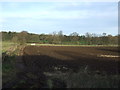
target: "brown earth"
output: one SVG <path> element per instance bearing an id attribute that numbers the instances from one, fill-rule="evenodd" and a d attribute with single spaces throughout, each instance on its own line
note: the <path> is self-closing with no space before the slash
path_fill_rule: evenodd
<path id="1" fill-rule="evenodd" d="M 34 71 L 38 72 L 39 70 L 40 72 L 47 71 L 54 71 L 55 69 L 64 70 L 62 71 L 69 70 L 77 71 L 82 67 L 86 67 L 91 70 L 97 71 L 101 71 L 104 72 L 104 71 L 108 73 L 118 73 L 118 62 L 119 57 L 99 57 L 102 55 L 107 55 L 118 56 L 119 51 L 118 48 L 119 47 L 95 47 L 75 46 L 28 46 L 24 48 L 23 53 L 23 57 L 22 55 L 23 61 L 25 66 L 31 70 Z"/>
<path id="2" fill-rule="evenodd" d="M 17 56 L 16 57 L 16 67 L 17 71 L 15 79 L 8 81 L 10 82 L 3 83 L 3 88 L 14 88 L 12 87 L 21 88 L 32 88 L 30 87 L 39 88 L 45 88 L 49 86 L 47 84 L 49 79 L 51 79 L 50 74 L 55 73 L 61 71 L 59 72 L 66 73 L 70 71 L 74 72 L 77 72 L 83 69 L 86 70 L 90 71 L 91 74 L 99 74 L 104 75 L 104 73 L 107 74 L 111 75 L 112 74 L 119 74 L 120 69 L 118 68 L 119 56 L 119 52 L 118 47 L 94 47 L 88 46 L 90 47 L 82 46 L 27 46 L 23 48 L 22 48 L 20 52 L 22 52 Z M 57 79 L 54 86 L 59 87 L 66 87 L 66 83 L 61 80 Z M 48 75 L 44 74 L 47 73 L 50 75 Z M 111 56 L 113 57 L 108 57 Z"/>

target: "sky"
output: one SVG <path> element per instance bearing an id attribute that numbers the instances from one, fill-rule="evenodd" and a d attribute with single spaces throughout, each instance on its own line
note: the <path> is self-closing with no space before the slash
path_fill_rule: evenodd
<path id="1" fill-rule="evenodd" d="M 77 32 L 81 35 L 83 35 L 87 32 L 99 34 L 105 33 L 113 35 L 117 35 L 118 33 L 118 3 L 116 2 L 0 2 L 0 31 L 13 31 L 20 32 L 24 30 L 24 31 L 28 31 L 30 33 L 43 34 L 41 33 L 48 34 L 49 34 L 55 31 L 57 31 L 57 32 L 61 30 L 64 32 L 62 33 L 68 35 L 71 34 L 73 32 Z"/>

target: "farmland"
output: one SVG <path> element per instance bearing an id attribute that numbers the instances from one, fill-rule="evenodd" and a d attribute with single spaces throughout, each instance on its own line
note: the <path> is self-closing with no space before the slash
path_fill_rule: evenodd
<path id="1" fill-rule="evenodd" d="M 119 21 L 116 17 L 119 8 L 117 2 L 83 2 L 85 1 L 79 2 L 78 0 L 74 0 L 62 2 L 54 2 L 50 0 L 50 2 L 26 2 L 18 3 L 20 2 L 0 2 L 2 14 L 2 19 L 0 19 L 1 24 L 0 25 L 1 29 L 0 34 L 0 59 L 1 57 L 0 72 L 1 76 L 0 80 L 2 79 L 0 87 L 2 87 L 3 90 L 7 88 L 39 88 L 37 89 L 46 88 L 106 88 L 119 88 L 120 78 L 120 68 L 119 66 L 120 62 L 119 57 L 120 59 L 120 49 L 119 45 L 120 39 L 120 34 L 118 31 L 119 24 L 117 22 Z"/>
<path id="2" fill-rule="evenodd" d="M 20 88 L 18 87 L 27 88 L 62 88 L 60 87 L 68 88 L 75 87 L 80 88 L 84 88 L 89 87 L 87 88 L 96 87 L 102 88 L 106 87 L 110 88 L 110 87 L 114 88 L 118 87 L 118 82 L 120 78 L 119 75 L 118 69 L 119 55 L 118 56 L 119 50 L 117 46 L 77 46 L 73 45 L 73 46 L 47 45 L 27 45 L 25 46 L 18 46 L 14 47 L 16 48 L 12 55 L 8 53 L 8 56 L 4 59 L 7 61 L 3 61 L 3 87 L 6 88 Z"/>
<path id="3" fill-rule="evenodd" d="M 26 46 L 28 47 L 24 48 L 23 55 L 23 61 L 24 61 L 26 65 L 34 65 L 39 67 L 40 65 L 40 68 L 44 69 L 49 67 L 49 70 L 52 66 L 56 67 L 63 66 L 67 68 L 70 68 L 76 70 L 80 70 L 78 69 L 82 66 L 87 66 L 93 70 L 104 71 L 110 73 L 116 73 L 117 68 L 117 64 L 119 56 L 118 58 L 118 48 L 116 47 L 86 47 L 82 46 L 78 47 L 74 46 L 41 46 Z M 108 58 L 107 56 L 108 54 Z"/>

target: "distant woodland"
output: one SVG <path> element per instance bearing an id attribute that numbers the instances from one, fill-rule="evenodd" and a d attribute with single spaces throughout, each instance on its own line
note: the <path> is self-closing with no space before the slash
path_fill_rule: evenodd
<path id="1" fill-rule="evenodd" d="M 47 44 L 56 44 L 71 45 L 117 45 L 118 43 L 118 37 L 120 37 L 120 35 L 112 36 L 113 35 L 108 35 L 105 33 L 103 33 L 100 35 L 94 33 L 90 33 L 88 32 L 84 35 L 79 35 L 79 33 L 75 32 L 74 32 L 69 35 L 64 35 L 62 31 L 54 32 L 51 34 L 38 34 L 28 33 L 27 31 L 23 31 L 18 33 L 19 32 L 12 32 L 10 31 L 8 32 L 3 31 L 1 32 L 0 33 L 2 33 L 2 41 L 8 41 L 16 43 L 24 44 L 28 43 L 32 43 Z"/>

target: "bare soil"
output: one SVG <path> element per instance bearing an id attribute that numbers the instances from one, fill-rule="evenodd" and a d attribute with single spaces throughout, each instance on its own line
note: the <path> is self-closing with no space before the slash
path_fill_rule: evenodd
<path id="1" fill-rule="evenodd" d="M 118 73 L 118 70 L 119 54 L 120 51 L 119 51 L 118 47 L 95 47 L 75 46 L 26 46 L 23 51 L 23 55 L 22 57 L 24 65 L 30 69 L 30 70 L 35 71 L 41 71 L 39 72 L 48 71 L 54 71 L 55 67 L 64 71 L 68 69 L 70 70 L 77 71 L 82 67 L 86 67 L 87 66 L 90 70 L 95 71 L 99 71 L 106 72 L 112 74 Z M 102 56 L 106 55 L 117 56 L 115 57 L 100 57 L 102 54 Z M 63 69 L 63 67 L 65 68 L 67 69 Z"/>
<path id="2" fill-rule="evenodd" d="M 119 51 L 118 47 L 95 47 L 75 46 L 27 46 L 22 49 L 21 50 L 19 55 L 17 56 L 16 57 L 16 67 L 15 67 L 17 70 L 16 76 L 12 81 L 10 78 L 9 82 L 3 83 L 3 88 L 44 88 L 48 87 L 48 80 L 50 80 L 53 74 L 51 73 L 62 72 L 63 74 L 65 73 L 74 72 L 78 72 L 83 69 L 80 68 L 82 68 L 91 72 L 90 74 L 99 74 L 103 75 L 104 73 L 110 75 L 114 75 L 119 74 L 120 69 L 118 68 L 119 58 Z M 66 83 L 60 79 L 60 81 L 57 77 L 57 81 L 55 80 L 53 85 L 58 88 L 58 87 L 62 88 L 60 87 L 66 88 Z"/>

